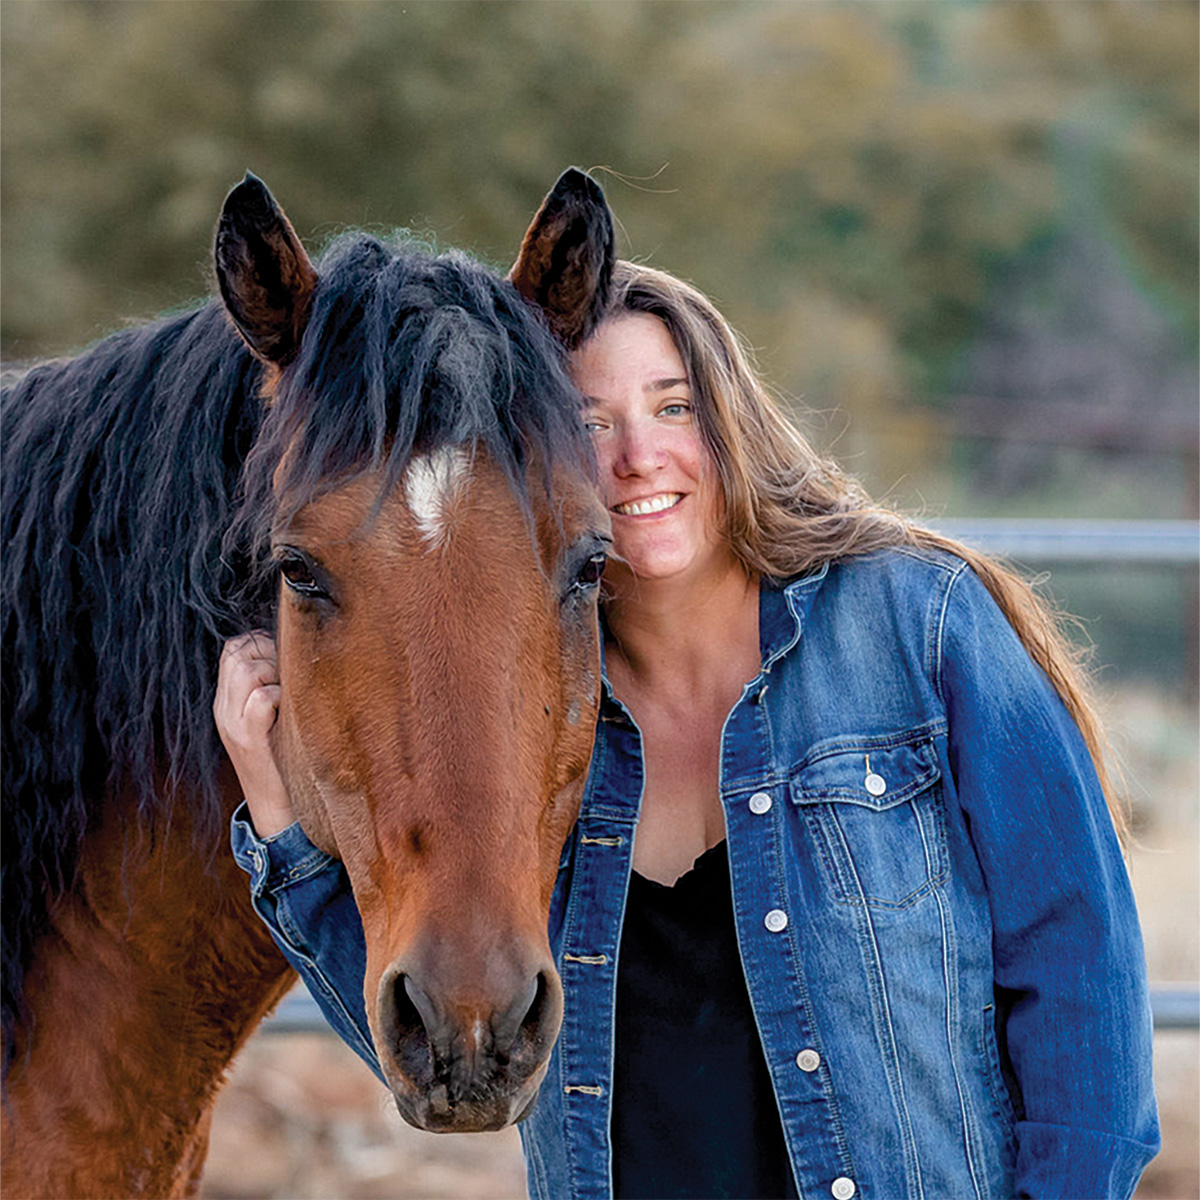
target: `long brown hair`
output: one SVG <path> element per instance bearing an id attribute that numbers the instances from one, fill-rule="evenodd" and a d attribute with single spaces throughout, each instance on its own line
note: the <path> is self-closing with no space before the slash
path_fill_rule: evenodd
<path id="1" fill-rule="evenodd" d="M 748 572 L 781 579 L 810 571 L 826 562 L 889 547 L 906 546 L 947 551 L 965 561 L 986 586 L 1033 659 L 1049 678 L 1085 738 L 1119 834 L 1127 830 L 1123 807 L 1112 786 L 1104 756 L 1106 743 L 1082 663 L 1087 651 L 1067 639 L 1055 612 L 1025 581 L 995 560 L 872 501 L 860 484 L 832 459 L 819 454 L 789 420 L 752 365 L 750 351 L 709 300 L 694 287 L 662 271 L 622 260 L 615 265 L 608 316 L 625 312 L 653 314 L 665 323 L 689 372 L 700 430 L 718 470 L 724 497 L 726 536 Z"/>

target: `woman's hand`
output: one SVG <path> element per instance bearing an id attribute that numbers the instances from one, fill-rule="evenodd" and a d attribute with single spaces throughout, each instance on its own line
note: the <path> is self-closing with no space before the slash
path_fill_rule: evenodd
<path id="1" fill-rule="evenodd" d="M 280 696 L 279 673 L 275 643 L 268 633 L 257 631 L 228 640 L 222 650 L 213 713 L 220 737 L 236 772 L 259 837 L 270 837 L 294 822 L 295 817 L 267 737 L 276 720 Z"/>

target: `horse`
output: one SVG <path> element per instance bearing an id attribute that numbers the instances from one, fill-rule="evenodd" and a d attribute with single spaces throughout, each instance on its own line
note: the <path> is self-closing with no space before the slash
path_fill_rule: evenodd
<path id="1" fill-rule="evenodd" d="M 343 861 L 361 912 L 368 950 L 364 994 L 376 1050 L 401 1115 L 426 1130 L 498 1129 L 531 1108 L 562 1018 L 562 990 L 547 941 L 548 905 L 563 845 L 579 809 L 599 698 L 598 584 L 610 532 L 565 358 L 602 316 L 613 259 L 612 217 L 595 182 L 571 168 L 543 200 L 507 278 L 456 251 L 438 253 L 404 236 L 339 235 L 314 263 L 268 189 L 251 174 L 229 193 L 216 228 L 215 267 L 220 296 L 193 310 L 114 334 L 78 356 L 25 370 L 3 394 L 3 1192 L 10 1197 L 190 1196 L 198 1189 L 213 1103 L 231 1059 L 295 978 L 251 907 L 248 883 L 227 849 L 227 824 L 241 794 L 212 728 L 211 705 L 220 646 L 233 633 L 264 626 L 278 637 L 282 694 L 272 743 L 304 828 L 317 846 Z"/>

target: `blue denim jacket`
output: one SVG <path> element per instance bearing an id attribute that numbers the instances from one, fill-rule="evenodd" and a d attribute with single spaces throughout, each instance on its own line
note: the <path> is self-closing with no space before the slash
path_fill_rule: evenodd
<path id="1" fill-rule="evenodd" d="M 776 589 L 763 582 L 760 605 L 761 673 L 748 683 L 722 730 L 720 779 L 741 958 L 801 1197 L 843 1200 L 960 1200 L 1020 1196 L 1068 1198 L 1128 1197 L 1159 1143 L 1151 1074 L 1151 1026 L 1143 951 L 1130 884 L 1086 746 L 1052 688 L 974 574 L 950 555 L 899 549 L 837 563 Z M 643 780 L 640 732 L 606 686 L 593 761 L 577 824 L 564 850 L 548 928 L 566 993 L 564 1025 L 535 1109 L 521 1128 L 531 1194 L 544 1200 L 610 1196 L 610 1102 L 613 1067 L 613 1014 L 619 940 Z M 313 848 L 297 825 L 260 842 L 240 809 L 233 827 L 234 853 L 249 872 L 256 907 L 342 1037 L 378 1072 L 363 1007 L 363 933 L 341 865 Z"/>

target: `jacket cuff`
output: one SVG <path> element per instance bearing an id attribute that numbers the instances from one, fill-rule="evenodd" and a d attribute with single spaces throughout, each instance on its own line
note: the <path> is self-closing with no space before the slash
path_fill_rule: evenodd
<path id="1" fill-rule="evenodd" d="M 260 838 L 254 828 L 247 803 L 243 801 L 236 809 L 231 820 L 231 841 L 234 857 L 240 867 L 249 875 L 252 895 L 259 896 L 265 891 L 278 891 L 322 871 L 336 860 L 313 845 L 298 822 L 294 822 L 281 831 L 266 838 Z"/>
<path id="2" fill-rule="evenodd" d="M 1145 1167 L 1159 1150 L 1158 1140 L 1151 1144 L 1100 1132 L 1045 1123 L 1019 1122 L 1016 1127 L 1017 1153 L 1015 1196 L 1037 1200 L 1129 1200 Z"/>

